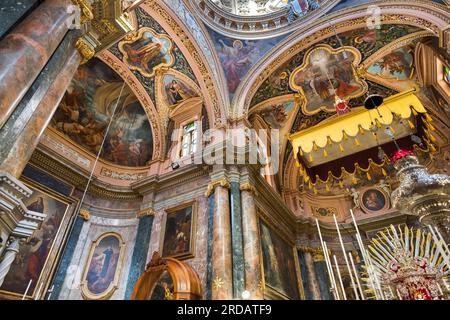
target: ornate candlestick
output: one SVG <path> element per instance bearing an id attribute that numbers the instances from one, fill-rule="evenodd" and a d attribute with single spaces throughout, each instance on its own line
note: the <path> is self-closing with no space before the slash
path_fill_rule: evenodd
<path id="1" fill-rule="evenodd" d="M 394 166 L 397 170 L 397 176 L 400 183 L 399 187 L 391 193 L 392 205 L 403 213 L 418 216 L 421 223 L 437 227 L 447 243 L 450 241 L 450 230 L 449 226 L 450 220 L 450 176 L 439 174 L 429 174 L 427 170 L 424 166 L 419 164 L 419 160 L 411 151 L 399 150 L 393 155 Z"/>

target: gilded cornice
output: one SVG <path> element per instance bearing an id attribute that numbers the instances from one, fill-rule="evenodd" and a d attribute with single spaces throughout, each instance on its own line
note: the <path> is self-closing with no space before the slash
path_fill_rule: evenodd
<path id="1" fill-rule="evenodd" d="M 245 16 L 232 14 L 205 0 L 192 0 L 193 6 L 193 10 L 203 11 L 203 14 L 199 14 L 204 23 L 214 30 L 229 37 L 243 39 L 265 39 L 269 37 L 274 37 L 286 34 L 302 26 L 308 24 L 322 16 L 335 7 L 342 0 L 327 0 L 323 1 L 318 9 L 309 12 L 304 16 L 298 18 L 291 23 L 287 23 L 288 10 L 287 8 L 268 14 L 253 16 Z M 204 6 L 204 10 L 200 6 Z M 244 29 L 244 25 L 248 27 Z"/>
<path id="2" fill-rule="evenodd" d="M 167 189 L 172 188 L 178 185 L 185 184 L 196 179 L 200 177 L 207 176 L 209 172 L 209 167 L 190 166 L 186 166 L 170 172 L 160 175 L 152 175 L 131 184 L 131 188 L 136 192 L 142 195 L 147 194 L 151 192 L 158 192 L 163 191 Z"/>
<path id="3" fill-rule="evenodd" d="M 225 178 L 221 178 L 221 179 L 213 181 L 208 184 L 207 189 L 205 193 L 205 197 L 209 197 L 214 191 L 217 186 L 220 186 L 224 188 L 229 189 L 231 188 L 231 185 L 229 181 Z"/>

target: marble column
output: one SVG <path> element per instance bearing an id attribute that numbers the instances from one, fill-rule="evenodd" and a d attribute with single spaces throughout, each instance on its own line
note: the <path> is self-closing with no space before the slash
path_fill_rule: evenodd
<path id="1" fill-rule="evenodd" d="M 243 184 L 241 187 L 242 215 L 242 225 L 244 248 L 245 270 L 245 288 L 250 294 L 250 299 L 260 300 L 263 299 L 263 293 L 261 289 L 261 279 L 262 281 L 260 254 L 261 250 L 259 236 L 258 225 L 258 221 L 254 197 L 255 190 L 254 187 L 249 184 Z"/>
<path id="2" fill-rule="evenodd" d="M 213 222 L 213 237 L 212 260 L 212 300 L 221 300 L 232 299 L 233 295 L 232 276 L 232 263 L 231 240 L 230 204 L 229 203 L 229 191 L 225 182 L 222 184 L 216 184 L 214 191 L 214 201 L 215 199 Z"/>
<path id="3" fill-rule="evenodd" d="M 0 129 L 4 124 L 28 89 L 44 67 L 51 56 L 62 40 L 69 28 L 67 22 L 71 14 L 66 10 L 72 2 L 69 0 L 46 0 L 41 4 L 31 13 L 22 22 L 0 41 Z"/>
<path id="4" fill-rule="evenodd" d="M 310 252 L 306 251 L 305 253 L 304 251 L 304 256 L 307 274 L 309 281 L 309 286 L 312 296 L 313 300 L 321 300 L 320 287 L 316 276 L 314 263 L 312 255 Z"/>
<path id="5" fill-rule="evenodd" d="M 60 102 L 81 61 L 81 56 L 75 48 L 75 42 L 77 38 L 77 33 L 73 31 L 73 34 L 68 34 L 28 92 L 26 94 L 4 126 L 0 131 L 0 140 L 5 147 L 0 153 L 0 170 L 9 173 L 15 177 L 19 178 L 23 170 L 31 157 Z"/>
<path id="6" fill-rule="evenodd" d="M 240 187 L 239 183 L 235 181 L 232 181 L 230 191 L 231 226 L 231 239 L 233 259 L 232 258 L 233 268 L 233 298 L 238 299 L 242 299 L 242 293 L 245 289 L 245 260 L 243 254 L 242 222 Z"/>
<path id="7" fill-rule="evenodd" d="M 20 244 L 19 239 L 13 239 L 7 248 L 4 256 L 0 264 L 0 289 L 2 285 L 4 281 L 4 280 L 10 269 L 12 264 L 14 261 L 18 252 L 19 252 Z"/>

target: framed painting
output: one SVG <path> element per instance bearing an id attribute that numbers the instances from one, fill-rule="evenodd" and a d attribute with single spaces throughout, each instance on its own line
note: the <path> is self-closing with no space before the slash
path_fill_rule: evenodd
<path id="1" fill-rule="evenodd" d="M 122 263 L 124 252 L 125 243 L 120 235 L 114 232 L 109 232 L 103 234 L 92 243 L 89 255 L 86 262 L 81 283 L 81 292 L 84 298 L 92 300 L 108 299 L 118 287 L 122 267 Z"/>
<path id="2" fill-rule="evenodd" d="M 366 213 L 375 213 L 383 211 L 388 209 L 390 205 L 389 196 L 384 189 L 373 187 L 364 190 L 360 193 L 360 197 L 359 202 L 362 210 Z"/>
<path id="3" fill-rule="evenodd" d="M 265 298 L 274 299 L 289 299 L 298 300 L 301 296 L 298 279 L 299 277 L 297 252 L 294 246 L 290 244 L 277 233 L 270 228 L 267 223 L 260 219 L 260 234 L 262 262 L 263 285 Z"/>
<path id="4" fill-rule="evenodd" d="M 23 202 L 28 210 L 47 214 L 40 227 L 29 237 L 25 243 L 21 244 L 20 249 L 0 289 L 0 296 L 10 299 L 32 299 L 41 298 L 45 296 L 63 246 L 65 240 L 75 204 L 74 200 L 69 198 L 64 197 L 54 191 L 32 182 L 27 179 L 23 179 L 24 183 L 33 190 L 32 196 Z"/>
<path id="5" fill-rule="evenodd" d="M 162 257 L 171 257 L 179 259 L 186 259 L 194 257 L 195 249 L 195 241 L 196 211 L 197 204 L 194 202 L 182 205 L 168 210 L 163 228 L 160 252 L 162 253 Z"/>

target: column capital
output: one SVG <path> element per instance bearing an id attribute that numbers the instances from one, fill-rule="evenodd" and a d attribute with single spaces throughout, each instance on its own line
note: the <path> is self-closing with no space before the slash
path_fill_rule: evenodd
<path id="1" fill-rule="evenodd" d="M 137 212 L 137 218 L 142 218 L 148 216 L 154 216 L 156 212 L 154 208 L 148 207 L 150 208 L 144 208 Z"/>
<path id="2" fill-rule="evenodd" d="M 8 241 L 8 245 L 6 246 L 5 251 L 12 251 L 18 253 L 20 249 L 20 241 L 24 239 L 22 239 L 15 237 L 10 237 Z"/>
<path id="3" fill-rule="evenodd" d="M 73 4 L 79 7 L 80 11 L 80 22 L 83 24 L 87 22 L 93 20 L 94 16 L 90 2 L 87 0 L 71 0 Z"/>
<path id="4" fill-rule="evenodd" d="M 217 180 L 216 180 L 209 183 L 207 189 L 205 193 L 205 196 L 208 197 L 210 196 L 217 186 L 219 186 L 223 187 L 227 189 L 230 189 L 231 185 L 227 178 L 222 178 Z"/>
<path id="5" fill-rule="evenodd" d="M 82 59 L 80 64 L 84 64 L 94 57 L 95 53 L 95 50 L 93 46 L 87 42 L 85 38 L 81 37 L 76 41 L 75 47 L 79 53 Z"/>
<path id="6" fill-rule="evenodd" d="M 252 183 L 248 182 L 243 182 L 245 183 L 241 183 L 240 188 L 241 191 L 248 191 L 252 193 L 252 194 L 256 196 L 258 193 L 256 188 Z"/>
<path id="7" fill-rule="evenodd" d="M 323 261 L 324 259 L 324 255 L 322 249 L 318 248 L 314 248 L 304 245 L 300 245 L 296 247 L 298 248 L 297 249 L 302 252 L 311 254 L 314 262 Z"/>
<path id="8" fill-rule="evenodd" d="M 8 173 L 2 172 L 0 174 L 0 211 L 1 213 L 0 218 L 1 222 L 5 225 L 9 233 L 13 236 L 20 238 L 30 237 L 35 230 L 40 227 L 40 224 L 44 221 L 46 214 L 32 211 L 27 209 L 23 202 L 23 198 L 27 198 L 32 195 L 32 190 L 30 189 L 20 181 Z"/>

